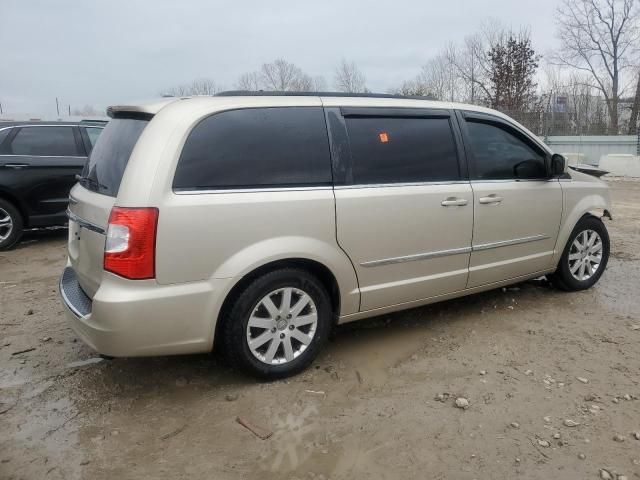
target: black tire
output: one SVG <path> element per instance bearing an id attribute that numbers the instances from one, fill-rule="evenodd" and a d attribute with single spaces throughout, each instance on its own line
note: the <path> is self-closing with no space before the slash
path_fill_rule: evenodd
<path id="1" fill-rule="evenodd" d="M 333 316 L 330 298 L 322 283 L 307 271 L 295 268 L 283 268 L 266 274 L 253 281 L 236 297 L 223 322 L 221 331 L 224 356 L 232 367 L 236 367 L 248 374 L 263 379 L 276 379 L 293 375 L 303 370 L 310 365 L 326 342 L 331 329 Z M 313 336 L 310 342 L 299 355 L 286 363 L 278 364 L 268 364 L 256 357 L 249 346 L 247 335 L 247 326 L 252 313 L 256 311 L 262 299 L 270 293 L 282 288 L 294 288 L 307 294 L 313 302 L 317 319 Z M 276 332 L 279 337 L 289 332 L 286 327 L 280 333 Z M 278 347 L 278 351 L 284 356 L 284 351 Z M 261 334 L 267 330 L 257 330 Z M 288 340 L 297 344 L 297 340 Z M 264 345 L 270 345 L 273 340 Z"/>
<path id="2" fill-rule="evenodd" d="M 574 228 L 567 242 L 557 268 L 556 272 L 548 276 L 552 283 L 558 288 L 567 291 L 575 291 L 587 289 L 593 286 L 603 274 L 608 262 L 610 250 L 610 241 L 607 229 L 603 222 L 598 218 L 591 215 L 583 217 Z M 594 273 L 588 278 L 584 280 L 580 280 L 573 275 L 570 270 L 569 257 L 571 253 L 573 243 L 583 232 L 588 230 L 594 231 L 600 236 L 602 243 L 602 257 L 599 265 Z"/>
<path id="3" fill-rule="evenodd" d="M 0 240 L 0 250 L 8 250 L 16 244 L 22 235 L 23 231 L 23 220 L 19 211 L 12 203 L 0 198 L 0 220 L 8 216 L 11 222 L 11 229 L 9 235 L 5 238 Z M 0 237 L 3 237 L 7 232 L 7 227 L 0 226 Z"/>

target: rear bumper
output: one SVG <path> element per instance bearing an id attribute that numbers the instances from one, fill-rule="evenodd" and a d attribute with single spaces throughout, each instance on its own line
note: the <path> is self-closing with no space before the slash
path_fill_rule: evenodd
<path id="1" fill-rule="evenodd" d="M 153 280 L 133 281 L 105 272 L 100 286 L 92 300 L 83 292 L 71 267 L 67 267 L 62 274 L 59 285 L 61 300 L 72 328 L 83 341 L 101 354 L 117 357 L 165 355 L 207 352 L 212 348 L 217 316 L 228 280 L 217 280 L 170 285 L 159 285 Z"/>

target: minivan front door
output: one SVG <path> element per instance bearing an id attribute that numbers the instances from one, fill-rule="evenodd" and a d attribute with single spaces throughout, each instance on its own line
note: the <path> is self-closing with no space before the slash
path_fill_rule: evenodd
<path id="1" fill-rule="evenodd" d="M 470 262 L 468 288 L 475 287 L 544 271 L 550 268 L 562 214 L 562 192 L 558 179 L 548 179 L 546 164 L 546 152 L 523 132 L 501 119 L 493 119 L 483 115 L 466 114 L 463 126 L 474 202 L 473 249 Z"/>
<path id="2" fill-rule="evenodd" d="M 414 111 L 410 109 L 390 109 L 342 108 L 339 115 L 336 110 L 328 112 L 328 122 L 332 138 L 332 149 L 338 160 L 334 175 L 338 242 L 352 260 L 357 273 L 361 294 L 361 311 L 370 310 L 415 301 L 464 289 L 467 281 L 473 218 L 471 186 L 461 173 L 460 152 L 449 111 Z M 341 147 L 340 124 L 347 130 Z"/>

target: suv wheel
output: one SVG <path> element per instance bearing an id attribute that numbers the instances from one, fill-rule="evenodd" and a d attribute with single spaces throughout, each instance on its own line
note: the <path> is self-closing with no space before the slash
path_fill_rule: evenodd
<path id="1" fill-rule="evenodd" d="M 224 323 L 222 332 L 225 355 L 231 364 L 254 376 L 269 379 L 282 378 L 296 373 L 304 369 L 312 362 L 327 339 L 332 321 L 331 301 L 324 287 L 315 277 L 302 269 L 286 268 L 268 273 L 252 282 L 235 300 Z"/>
<path id="2" fill-rule="evenodd" d="M 6 250 L 10 248 L 18 241 L 22 234 L 23 228 L 23 223 L 21 214 L 14 205 L 3 199 L 0 199 L 0 250 Z"/>
<path id="3" fill-rule="evenodd" d="M 603 273 L 608 262 L 610 246 L 609 236 L 606 227 L 599 218 L 592 216 L 586 216 L 581 219 L 573 230 L 561 257 L 557 270 L 550 277 L 551 281 L 559 288 L 569 291 L 583 290 L 591 287 L 597 282 Z"/>

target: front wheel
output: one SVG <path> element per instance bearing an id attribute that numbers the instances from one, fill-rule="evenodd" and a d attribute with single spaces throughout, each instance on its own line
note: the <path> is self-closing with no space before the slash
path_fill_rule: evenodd
<path id="1" fill-rule="evenodd" d="M 608 232 L 603 222 L 595 216 L 588 216 L 581 219 L 572 232 L 566 245 L 556 271 L 550 277 L 551 281 L 559 288 L 568 291 L 575 291 L 589 288 L 597 282 L 603 273 L 607 265 L 610 251 L 610 244 Z"/>
<path id="2" fill-rule="evenodd" d="M 292 375 L 304 369 L 312 362 L 327 339 L 332 322 L 331 302 L 324 286 L 313 276 L 302 269 L 284 268 L 264 275 L 253 281 L 235 300 L 223 325 L 222 333 L 225 356 L 231 364 L 254 376 L 269 379 L 281 378 Z"/>

